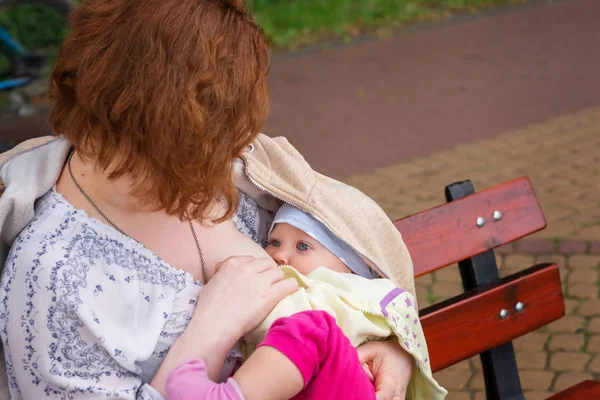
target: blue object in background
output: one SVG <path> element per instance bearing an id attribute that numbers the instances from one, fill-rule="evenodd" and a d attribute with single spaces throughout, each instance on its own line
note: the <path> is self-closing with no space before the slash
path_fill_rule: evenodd
<path id="1" fill-rule="evenodd" d="M 29 52 L 19 43 L 12 37 L 9 32 L 4 29 L 5 28 L 0 27 L 0 41 L 4 43 L 9 47 L 17 54 L 22 57 L 29 55 Z"/>
<path id="2" fill-rule="evenodd" d="M 0 42 L 6 45 L 15 53 L 21 58 L 29 56 L 29 52 L 17 41 L 16 41 L 8 31 L 1 27 L 0 28 Z M 21 77 L 17 78 L 13 78 L 2 80 L 0 80 L 0 91 L 2 91 L 24 86 L 30 83 L 31 79 L 27 77 Z"/>

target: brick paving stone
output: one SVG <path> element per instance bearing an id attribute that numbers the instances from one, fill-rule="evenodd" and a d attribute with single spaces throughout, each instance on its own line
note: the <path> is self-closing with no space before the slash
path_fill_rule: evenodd
<path id="1" fill-rule="evenodd" d="M 531 369 L 535 370 L 538 369 L 540 370 L 545 368 L 547 361 L 547 353 L 544 351 L 516 351 L 515 354 L 516 359 L 519 370 Z"/>
<path id="2" fill-rule="evenodd" d="M 558 266 L 561 283 L 563 284 L 563 287 L 567 282 L 568 276 L 570 272 L 570 271 L 565 264 L 561 265 L 559 264 Z M 565 291 L 565 295 L 566 297 L 566 293 Z"/>
<path id="3" fill-rule="evenodd" d="M 600 355 L 596 355 L 592 361 L 588 366 L 588 371 L 595 374 L 600 374 Z"/>
<path id="4" fill-rule="evenodd" d="M 585 317 L 588 317 L 600 314 L 600 300 L 596 299 L 597 300 L 584 300 L 581 305 L 578 311 L 578 314 Z"/>
<path id="5" fill-rule="evenodd" d="M 563 284 L 567 283 L 568 277 L 569 276 L 571 271 L 567 266 L 566 264 L 558 264 L 559 272 L 561 280 L 561 281 Z"/>
<path id="6" fill-rule="evenodd" d="M 434 378 L 437 380 L 439 384 L 449 391 L 452 390 L 464 390 L 466 387 L 471 377 L 472 373 L 468 361 L 463 361 L 434 374 Z"/>
<path id="7" fill-rule="evenodd" d="M 597 282 L 600 275 L 600 271 L 593 269 L 576 269 L 571 271 L 568 278 L 568 282 L 571 284 L 580 283 L 584 283 Z"/>
<path id="8" fill-rule="evenodd" d="M 473 400 L 484 400 L 488 399 L 486 397 L 485 391 L 475 391 L 474 394 Z M 449 397 L 448 400 L 450 400 Z"/>
<path id="9" fill-rule="evenodd" d="M 527 400 L 545 400 L 549 398 L 553 394 L 552 392 L 544 391 L 526 391 L 524 392 L 525 398 Z"/>
<path id="10" fill-rule="evenodd" d="M 514 340 L 513 343 L 515 349 L 520 350 L 526 351 L 543 350 L 544 346 L 548 339 L 548 334 L 543 332 L 535 331 L 536 332 L 531 332 Z"/>
<path id="11" fill-rule="evenodd" d="M 463 287 L 462 289 L 462 284 L 457 283 L 445 282 L 438 283 L 434 283 L 432 288 L 432 292 L 436 298 L 443 299 L 447 299 L 458 295 L 464 292 Z"/>
<path id="12" fill-rule="evenodd" d="M 566 372 L 560 374 L 556 380 L 553 386 L 553 391 L 559 392 L 570 387 L 579 383 L 585 380 L 593 379 L 592 375 L 588 373 L 572 372 Z"/>
<path id="13" fill-rule="evenodd" d="M 573 238 L 580 239 L 585 239 L 591 237 L 600 237 L 600 225 L 596 226 L 589 226 L 576 230 L 572 235 Z"/>
<path id="14" fill-rule="evenodd" d="M 510 254 L 515 252 L 515 242 L 511 242 L 511 243 L 506 244 L 496 248 L 494 250 L 496 254 Z"/>
<path id="15" fill-rule="evenodd" d="M 588 325 L 587 331 L 591 333 L 600 333 L 600 317 L 595 317 L 591 319 Z"/>
<path id="16" fill-rule="evenodd" d="M 481 360 L 479 355 L 475 356 L 474 356 L 469 359 L 469 363 L 472 371 L 476 372 L 480 372 L 482 369 L 481 364 Z"/>
<path id="17" fill-rule="evenodd" d="M 579 351 L 585 343 L 585 338 L 583 334 L 565 333 L 560 333 L 552 336 L 549 343 L 549 349 L 555 351 Z"/>
<path id="18" fill-rule="evenodd" d="M 556 253 L 549 254 L 545 253 L 547 254 L 539 254 L 535 256 L 535 263 L 552 263 L 556 264 L 561 267 L 563 267 L 567 266 L 567 259 L 564 255 Z"/>
<path id="19" fill-rule="evenodd" d="M 600 241 L 598 241 L 590 244 L 589 253 L 595 255 L 600 255 Z"/>
<path id="20" fill-rule="evenodd" d="M 577 316 L 571 316 L 567 315 L 552 323 L 547 326 L 547 330 L 555 332 L 575 332 L 579 331 L 583 328 L 584 322 L 584 318 Z"/>
<path id="21" fill-rule="evenodd" d="M 457 400 L 471 400 L 471 392 L 469 391 L 449 391 L 447 397 L 448 400 L 452 399 L 452 400 L 456 399 Z"/>
<path id="22" fill-rule="evenodd" d="M 598 290 L 599 288 L 597 284 L 589 283 L 578 283 L 569 285 L 568 290 L 568 294 L 570 297 L 582 299 L 598 299 Z"/>
<path id="23" fill-rule="evenodd" d="M 559 243 L 559 247 L 558 249 L 559 253 L 564 254 L 582 254 L 586 252 L 588 248 L 588 242 L 579 240 L 564 240 Z"/>
<path id="24" fill-rule="evenodd" d="M 600 264 L 600 256 L 596 255 L 580 254 L 578 255 L 574 255 L 569 258 L 569 266 L 572 268 L 597 268 Z"/>
<path id="25" fill-rule="evenodd" d="M 480 390 L 485 389 L 485 385 L 484 381 L 483 374 L 482 372 L 477 372 L 475 373 L 474 373 L 469 383 L 469 388 L 472 390 Z"/>
<path id="26" fill-rule="evenodd" d="M 421 280 L 421 277 L 420 277 L 415 280 L 415 287 L 416 291 L 425 291 L 425 292 L 429 290 L 431 286 L 431 283 L 426 281 L 427 280 Z"/>
<path id="27" fill-rule="evenodd" d="M 458 283 L 462 285 L 461 275 L 457 264 L 449 266 L 435 272 L 435 278 L 436 282 L 443 282 Z"/>
<path id="28" fill-rule="evenodd" d="M 557 352 L 552 354 L 550 358 L 550 364 L 549 362 L 550 369 L 557 371 L 572 371 L 579 372 L 584 371 L 587 364 L 591 360 L 591 355 L 583 353 L 575 352 Z"/>
<path id="29" fill-rule="evenodd" d="M 600 335 L 595 335 L 588 338 L 588 343 L 587 341 L 586 349 L 588 353 L 600 353 Z"/>
<path id="30" fill-rule="evenodd" d="M 499 269 L 499 274 L 500 278 L 504 278 L 509 276 L 520 272 L 526 268 L 506 267 Z"/>
<path id="31" fill-rule="evenodd" d="M 427 286 L 433 282 L 433 275 L 435 274 L 428 274 L 419 277 L 415 279 L 415 285 L 422 285 Z"/>
<path id="32" fill-rule="evenodd" d="M 581 308 L 581 301 L 573 299 L 564 299 L 565 313 L 567 315 L 575 314 L 575 312 L 580 306 Z"/>
<path id="33" fill-rule="evenodd" d="M 419 306 L 420 309 L 422 309 L 432 305 L 430 298 L 427 292 L 428 291 L 419 291 L 418 289 L 416 293 L 417 297 L 417 302 Z"/>
<path id="34" fill-rule="evenodd" d="M 513 254 L 505 256 L 505 263 L 504 267 L 509 269 L 513 269 L 522 270 L 530 267 L 534 265 L 534 257 L 529 254 Z"/>
<path id="35" fill-rule="evenodd" d="M 555 222 L 547 226 L 547 228 L 543 231 L 545 236 L 548 236 L 553 238 L 562 237 L 571 237 L 575 234 L 576 230 L 574 229 L 574 225 L 572 221 L 561 221 L 559 222 Z"/>
<path id="36" fill-rule="evenodd" d="M 551 371 L 541 370 L 524 370 L 519 373 L 521 380 L 522 390 L 548 390 L 550 386 L 555 375 L 555 372 Z"/>
<path id="37" fill-rule="evenodd" d="M 543 239 L 523 239 L 517 242 L 517 252 L 525 254 L 537 254 L 550 253 L 554 252 L 554 242 Z"/>

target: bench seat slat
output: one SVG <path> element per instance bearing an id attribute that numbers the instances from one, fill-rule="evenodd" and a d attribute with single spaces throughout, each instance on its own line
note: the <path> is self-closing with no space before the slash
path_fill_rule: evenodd
<path id="1" fill-rule="evenodd" d="M 457 200 L 396 221 L 394 224 L 401 233 L 413 260 L 415 276 L 420 276 L 515 240 L 542 229 L 547 225 L 528 177 L 522 177 Z M 477 227 L 476 221 L 481 215 L 487 222 L 482 228 Z M 496 221 L 492 218 L 496 209 L 502 213 L 501 219 Z"/>
<path id="2" fill-rule="evenodd" d="M 423 310 L 421 314 L 421 319 L 428 345 L 432 368 L 434 372 L 512 340 L 562 317 L 565 313 L 559 272 L 557 264 L 541 264 L 512 275 L 492 284 L 483 286 Z M 506 319 L 501 319 L 499 312 L 504 308 L 510 313 Z M 521 312 L 515 311 L 516 302 L 522 302 L 525 309 Z"/>

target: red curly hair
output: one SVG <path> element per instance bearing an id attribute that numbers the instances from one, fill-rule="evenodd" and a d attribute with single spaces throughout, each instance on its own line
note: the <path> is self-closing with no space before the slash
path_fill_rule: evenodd
<path id="1" fill-rule="evenodd" d="M 130 173 L 138 183 L 133 192 L 140 202 L 181 218 L 205 220 L 215 200 L 224 199 L 227 204 L 227 213 L 214 220 L 218 222 L 231 217 L 238 205 L 238 195 L 232 180 L 232 163 L 257 136 L 265 121 L 269 105 L 266 82 L 270 61 L 268 42 L 241 0 L 83 0 L 71 14 L 71 31 L 61 47 L 51 78 L 51 122 L 54 134 L 65 136 L 84 159 L 93 159 L 113 179 Z"/>

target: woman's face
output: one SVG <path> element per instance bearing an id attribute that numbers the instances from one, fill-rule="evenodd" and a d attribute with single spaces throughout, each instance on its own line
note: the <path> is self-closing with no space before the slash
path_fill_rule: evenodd
<path id="1" fill-rule="evenodd" d="M 276 261 L 278 265 L 290 265 L 304 275 L 308 274 L 318 267 L 322 266 L 334 271 L 342 273 L 351 273 L 350 269 L 336 256 L 316 240 L 302 231 L 286 223 L 277 223 L 271 233 L 266 251 L 269 255 Z"/>

